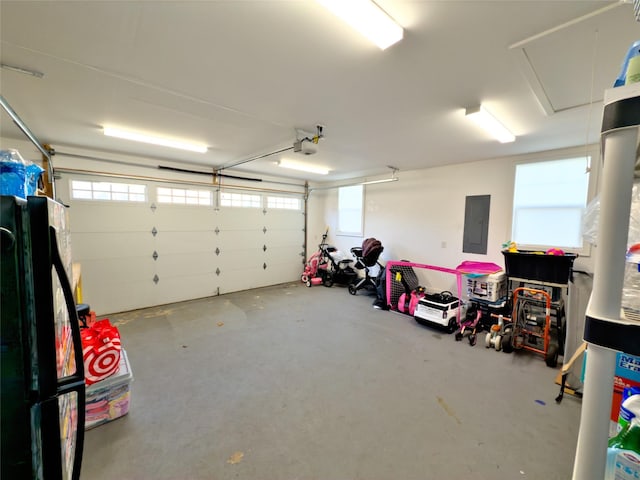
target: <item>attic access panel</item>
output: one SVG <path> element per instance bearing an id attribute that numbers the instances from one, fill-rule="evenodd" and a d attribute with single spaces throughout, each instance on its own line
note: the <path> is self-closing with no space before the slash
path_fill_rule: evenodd
<path id="1" fill-rule="evenodd" d="M 604 90 L 612 87 L 615 79 L 619 73 L 623 59 L 632 43 L 637 40 L 638 23 L 634 20 L 632 5 L 627 4 L 603 9 L 600 13 L 568 20 L 561 26 L 554 26 L 545 32 L 540 32 L 512 47 L 519 60 L 521 69 L 542 107 L 548 115 L 570 109 L 602 101 Z"/>

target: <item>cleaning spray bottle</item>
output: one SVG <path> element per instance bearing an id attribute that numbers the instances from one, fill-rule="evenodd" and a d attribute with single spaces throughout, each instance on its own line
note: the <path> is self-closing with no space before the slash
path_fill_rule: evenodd
<path id="1" fill-rule="evenodd" d="M 605 473 L 605 480 L 637 480 L 640 476 L 640 418 L 634 417 L 618 434 L 609 440 L 607 454 L 607 461 Z"/>
<path id="2" fill-rule="evenodd" d="M 634 387 L 628 387 L 623 390 L 622 401 L 620 408 L 617 427 L 618 432 L 625 428 L 628 423 L 635 417 L 640 417 L 640 387 Z"/>

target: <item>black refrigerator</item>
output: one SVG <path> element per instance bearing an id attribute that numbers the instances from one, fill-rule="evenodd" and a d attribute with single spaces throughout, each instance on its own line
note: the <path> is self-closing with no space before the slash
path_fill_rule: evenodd
<path id="1" fill-rule="evenodd" d="M 65 206 L 45 197 L 29 197 L 25 200 L 11 196 L 0 196 L 1 299 L 0 314 L 1 422 L 0 426 L 1 442 L 0 479 L 37 479 L 54 480 L 79 479 L 84 437 L 85 395 L 84 370 L 79 326 L 70 280 L 72 271 L 67 212 Z"/>

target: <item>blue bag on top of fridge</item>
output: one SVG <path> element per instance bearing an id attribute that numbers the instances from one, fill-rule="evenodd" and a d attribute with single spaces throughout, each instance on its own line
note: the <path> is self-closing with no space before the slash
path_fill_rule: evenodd
<path id="1" fill-rule="evenodd" d="M 0 150 L 0 194 L 16 196 L 21 198 L 25 198 L 30 195 L 34 195 L 36 192 L 40 176 L 44 170 L 39 166 L 30 161 L 25 161 L 17 150 L 10 149 L 8 150 Z"/>

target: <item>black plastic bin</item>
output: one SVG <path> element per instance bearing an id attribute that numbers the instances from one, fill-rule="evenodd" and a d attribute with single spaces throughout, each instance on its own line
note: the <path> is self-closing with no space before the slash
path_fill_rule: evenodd
<path id="1" fill-rule="evenodd" d="M 549 255 L 523 251 L 516 252 L 502 251 L 505 258 L 505 269 L 507 276 L 514 277 L 542 282 L 560 284 L 564 285 L 568 284 L 571 277 L 572 267 L 574 260 L 579 256 L 575 254 L 555 255 Z"/>

